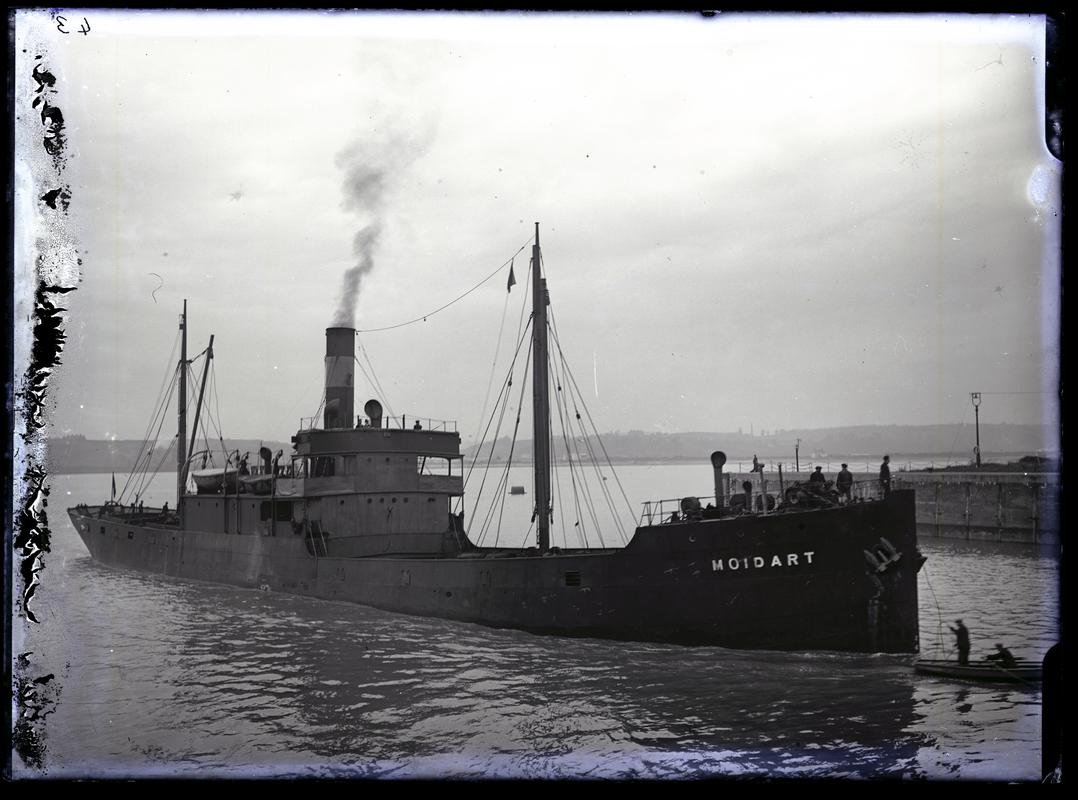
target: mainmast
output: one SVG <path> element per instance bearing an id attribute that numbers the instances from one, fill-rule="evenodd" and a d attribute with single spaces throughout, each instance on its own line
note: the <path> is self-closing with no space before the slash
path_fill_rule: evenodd
<path id="1" fill-rule="evenodd" d="M 180 319 L 181 341 L 181 351 L 179 365 L 178 427 L 177 450 L 177 496 L 176 505 L 177 513 L 181 513 L 184 487 L 186 480 L 186 407 L 187 386 L 186 379 L 187 355 L 187 303 L 184 299 L 182 315 Z"/>
<path id="2" fill-rule="evenodd" d="M 547 316 L 546 307 L 548 302 L 546 282 L 541 276 L 541 256 L 539 238 L 539 223 L 536 222 L 532 257 L 533 333 L 533 419 L 534 477 L 536 505 L 537 541 L 540 552 L 548 552 L 550 544 L 549 528 L 550 524 L 550 462 L 547 333 Z"/>

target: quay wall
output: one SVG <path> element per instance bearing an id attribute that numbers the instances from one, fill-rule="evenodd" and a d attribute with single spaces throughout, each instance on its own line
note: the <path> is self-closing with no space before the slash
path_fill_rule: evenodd
<path id="1" fill-rule="evenodd" d="M 1061 482 L 1059 473 L 919 472 L 900 472 L 892 470 L 892 488 L 914 488 L 916 495 L 916 518 L 919 537 L 932 537 L 1034 544 L 1059 544 L 1061 539 L 1060 503 Z M 875 496 L 878 489 L 877 473 L 854 472 L 854 496 Z M 742 480 L 751 479 L 757 487 L 760 476 L 746 473 L 727 473 L 728 490 L 739 491 Z M 778 472 L 765 471 L 768 492 L 777 495 L 779 491 Z M 783 473 L 783 484 L 808 480 L 809 472 Z M 826 478 L 833 481 L 836 473 L 829 473 Z"/>
<path id="2" fill-rule="evenodd" d="M 915 488 L 916 494 L 918 536 L 927 536 L 1036 544 L 1055 544 L 1060 542 L 1060 482 L 1058 474 L 1006 473 L 905 473 L 893 476 L 893 485 Z"/>

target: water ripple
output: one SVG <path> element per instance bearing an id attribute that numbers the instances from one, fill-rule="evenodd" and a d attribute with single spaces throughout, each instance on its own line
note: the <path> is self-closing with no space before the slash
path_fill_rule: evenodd
<path id="1" fill-rule="evenodd" d="M 700 776 L 1004 778 L 1036 781 L 1039 763 L 1040 695 L 1036 688 L 967 685 L 913 674 L 910 657 L 804 653 L 764 653 L 546 637 L 457 623 L 400 616 L 358 606 L 151 577 L 104 568 L 90 561 L 70 526 L 58 529 L 53 554 L 63 557 L 39 605 L 48 622 L 28 645 L 63 678 L 63 697 L 50 726 L 52 776 L 137 775 L 375 777 L 517 777 L 662 778 Z M 923 546 L 931 560 L 921 577 L 922 639 L 926 655 L 945 654 L 951 638 L 945 626 L 961 616 L 971 630 L 976 658 L 1002 640 L 1019 656 L 1040 658 L 1058 632 L 1058 563 L 1026 548 L 934 542 Z"/>

